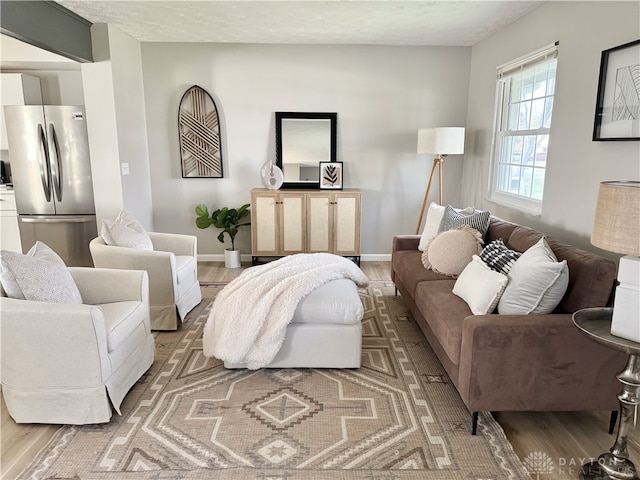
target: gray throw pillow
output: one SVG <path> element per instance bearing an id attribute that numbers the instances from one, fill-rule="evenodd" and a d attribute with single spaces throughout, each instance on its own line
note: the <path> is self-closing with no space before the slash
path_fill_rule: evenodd
<path id="1" fill-rule="evenodd" d="M 440 231 L 445 231 L 460 227 L 464 225 L 468 225 L 480 232 L 484 238 L 488 229 L 490 218 L 490 211 L 477 211 L 470 215 L 465 215 L 458 212 L 451 206 L 447 205 L 441 223 Z"/>

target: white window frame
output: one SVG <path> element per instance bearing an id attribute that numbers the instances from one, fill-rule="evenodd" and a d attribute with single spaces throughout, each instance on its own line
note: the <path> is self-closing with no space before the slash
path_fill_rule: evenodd
<path id="1" fill-rule="evenodd" d="M 547 135 L 550 140 L 550 125 L 546 127 L 528 130 L 509 130 L 507 125 L 510 102 L 510 85 L 513 74 L 526 69 L 535 68 L 535 66 L 552 58 L 557 58 L 559 42 L 555 42 L 532 53 L 497 67 L 496 98 L 493 135 L 491 153 L 491 165 L 489 173 L 489 200 L 502 205 L 536 215 L 541 214 L 543 199 L 538 199 L 523 195 L 507 192 L 498 188 L 498 178 L 500 174 L 500 160 L 502 156 L 503 140 L 508 137 L 515 136 Z M 546 176 L 548 165 L 545 158 L 544 175 L 546 184 Z M 555 102 L 555 88 L 553 98 Z M 544 197 L 544 186 L 542 194 Z M 540 167 L 535 167 L 540 171 Z"/>

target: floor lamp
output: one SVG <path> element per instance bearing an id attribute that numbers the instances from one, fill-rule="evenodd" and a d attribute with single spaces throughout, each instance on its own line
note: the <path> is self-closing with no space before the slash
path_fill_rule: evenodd
<path id="1" fill-rule="evenodd" d="M 451 154 L 464 154 L 465 131 L 465 127 L 439 127 L 433 128 L 418 129 L 417 153 L 424 153 L 438 155 L 434 159 L 425 194 L 415 234 L 419 234 L 431 187 L 435 171 L 438 170 L 439 184 L 439 204 L 442 205 L 443 187 L 443 182 L 442 166 L 444 162 L 444 156 Z"/>

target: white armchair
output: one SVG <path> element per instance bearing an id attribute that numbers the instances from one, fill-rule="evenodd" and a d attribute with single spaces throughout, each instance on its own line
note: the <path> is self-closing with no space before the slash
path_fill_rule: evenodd
<path id="1" fill-rule="evenodd" d="M 153 363 L 155 350 L 149 322 L 148 291 L 148 274 L 142 271 L 98 269 L 70 266 L 69 270 L 82 296 L 83 304 L 50 303 L 9 298 L 5 296 L 0 297 L 1 378 L 3 395 L 9 414 L 18 423 L 83 424 L 109 422 L 113 408 L 120 415 L 120 406 L 126 394 Z"/>
<path id="2" fill-rule="evenodd" d="M 149 299 L 152 330 L 175 330 L 188 313 L 201 301 L 201 291 L 197 276 L 197 240 L 195 236 L 169 233 L 147 232 L 153 245 L 153 250 L 147 250 L 107 245 L 101 236 L 90 241 L 90 250 L 95 267 L 104 268 L 146 270 L 149 275 Z"/>

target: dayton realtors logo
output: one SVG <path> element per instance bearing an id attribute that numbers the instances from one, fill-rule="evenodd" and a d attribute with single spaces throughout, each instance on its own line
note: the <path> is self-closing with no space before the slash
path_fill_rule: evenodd
<path id="1" fill-rule="evenodd" d="M 536 480 L 540 480 L 540 475 L 549 474 L 554 471 L 555 465 L 552 458 L 544 452 L 532 452 L 525 457 L 523 462 L 525 467 L 529 474 L 536 475 Z"/>
<path id="2" fill-rule="evenodd" d="M 558 457 L 556 460 L 544 452 L 531 452 L 523 459 L 523 463 L 528 473 L 536 480 L 544 480 L 544 476 L 552 473 L 556 473 L 564 478 L 574 478 L 581 474 L 586 474 L 593 465 L 598 469 L 597 460 L 594 458 Z"/>

